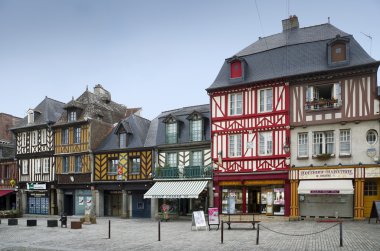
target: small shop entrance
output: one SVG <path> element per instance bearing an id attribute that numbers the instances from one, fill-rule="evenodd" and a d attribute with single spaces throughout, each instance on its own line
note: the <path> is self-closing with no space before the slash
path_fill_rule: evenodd
<path id="1" fill-rule="evenodd" d="M 380 200 L 380 179 L 369 179 L 365 181 L 364 188 L 364 217 L 370 217 L 371 210 L 373 202 L 373 201 Z"/>
<path id="2" fill-rule="evenodd" d="M 64 197 L 64 212 L 69 216 L 73 215 L 73 195 L 71 194 L 65 194 Z"/>

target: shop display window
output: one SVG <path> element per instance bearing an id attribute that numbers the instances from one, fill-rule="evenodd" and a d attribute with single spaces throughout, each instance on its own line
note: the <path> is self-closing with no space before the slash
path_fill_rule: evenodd
<path id="1" fill-rule="evenodd" d="M 242 190 L 240 189 L 223 189 L 222 192 L 222 213 L 229 214 L 233 214 L 242 213 L 242 203 L 243 205 L 242 196 Z"/>

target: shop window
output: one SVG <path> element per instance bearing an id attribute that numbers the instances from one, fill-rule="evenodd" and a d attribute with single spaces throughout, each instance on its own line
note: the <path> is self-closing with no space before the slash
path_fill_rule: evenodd
<path id="1" fill-rule="evenodd" d="M 267 155 L 271 155 L 273 151 L 273 145 L 272 132 L 260 132 L 259 135 L 259 155 L 263 156 Z"/>
<path id="2" fill-rule="evenodd" d="M 351 131 L 349 130 L 340 130 L 340 147 L 339 154 L 340 156 L 349 155 L 351 154 Z"/>
<path id="3" fill-rule="evenodd" d="M 265 89 L 259 90 L 259 112 L 271 112 L 273 109 L 273 93 L 272 88 L 268 88 L 270 89 Z"/>
<path id="4" fill-rule="evenodd" d="M 242 154 L 242 135 L 240 134 L 236 134 L 234 135 L 229 135 L 229 157 L 240 157 Z"/>
<path id="5" fill-rule="evenodd" d="M 235 214 L 242 213 L 242 203 L 243 205 L 242 196 L 243 194 L 241 189 L 223 189 L 222 192 L 222 213 L 229 214 Z"/>
<path id="6" fill-rule="evenodd" d="M 298 136 L 298 157 L 308 157 L 308 133 L 299 133 Z"/>
<path id="7" fill-rule="evenodd" d="M 325 132 L 314 132 L 313 135 L 313 156 L 318 156 L 324 154 L 334 154 L 334 132 L 332 131 L 327 131 Z"/>
<path id="8" fill-rule="evenodd" d="M 364 185 L 364 195 L 367 196 L 377 196 L 378 194 L 378 189 L 377 182 L 375 181 L 366 181 Z"/>
<path id="9" fill-rule="evenodd" d="M 373 145 L 377 143 L 378 134 L 376 130 L 371 129 L 371 130 L 368 131 L 366 136 L 366 140 L 368 144 Z"/>
<path id="10" fill-rule="evenodd" d="M 241 115 L 243 112 L 243 108 L 242 110 L 243 104 L 243 94 L 241 93 L 231 93 L 233 94 L 229 94 L 229 115 L 232 116 L 237 115 Z"/>
<path id="11" fill-rule="evenodd" d="M 306 104 L 305 106 L 306 110 L 320 110 L 327 109 L 336 108 L 340 107 L 342 103 L 341 96 L 341 87 L 340 83 L 335 83 L 331 84 L 327 84 L 311 86 L 308 86 L 306 96 Z"/>
<path id="12" fill-rule="evenodd" d="M 108 173 L 111 174 L 116 174 L 118 170 L 118 168 L 119 160 L 117 159 L 110 159 L 108 162 Z"/>
<path id="13" fill-rule="evenodd" d="M 140 172 L 140 158 L 131 158 L 130 161 L 130 174 L 139 174 Z"/>

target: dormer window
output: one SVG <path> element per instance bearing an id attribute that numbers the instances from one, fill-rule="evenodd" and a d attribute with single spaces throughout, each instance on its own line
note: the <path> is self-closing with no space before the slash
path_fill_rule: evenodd
<path id="1" fill-rule="evenodd" d="M 72 122 L 77 120 L 77 112 L 75 111 L 69 111 L 68 116 L 68 122 Z"/>
<path id="2" fill-rule="evenodd" d="M 124 131 L 123 133 L 120 133 L 119 136 L 119 147 L 121 148 L 125 148 L 127 144 L 127 135 Z"/>
<path id="3" fill-rule="evenodd" d="M 193 112 L 187 119 L 189 120 L 190 130 L 190 141 L 201 141 L 203 138 L 203 120 L 201 114 L 200 114 L 197 112 Z"/>
<path id="4" fill-rule="evenodd" d="M 27 113 L 28 124 L 34 123 L 34 111 L 30 109 Z"/>
<path id="5" fill-rule="evenodd" d="M 177 121 L 175 117 L 171 115 L 170 115 L 163 121 L 166 125 L 165 135 L 166 143 L 168 144 L 172 144 L 177 143 L 178 135 L 178 125 Z"/>
<path id="6" fill-rule="evenodd" d="M 231 62 L 230 65 L 231 69 L 230 70 L 231 75 L 229 76 L 232 78 L 241 78 L 242 76 L 242 66 L 241 61 L 236 60 L 236 61 Z"/>
<path id="7" fill-rule="evenodd" d="M 338 35 L 336 38 L 329 42 L 327 47 L 328 49 L 328 65 L 331 66 L 339 66 L 344 65 L 349 63 L 349 39 L 347 38 L 343 38 Z"/>

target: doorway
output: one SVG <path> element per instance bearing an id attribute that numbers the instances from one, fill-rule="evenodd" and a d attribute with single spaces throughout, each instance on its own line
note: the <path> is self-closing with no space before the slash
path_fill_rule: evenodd
<path id="1" fill-rule="evenodd" d="M 71 194 L 65 194 L 64 197 L 64 214 L 65 212 L 68 216 L 72 216 L 73 214 L 73 195 Z"/>
<path id="2" fill-rule="evenodd" d="M 261 207 L 260 203 L 261 189 L 259 188 L 251 188 L 253 189 L 248 189 L 247 209 L 248 213 L 261 213 Z"/>

